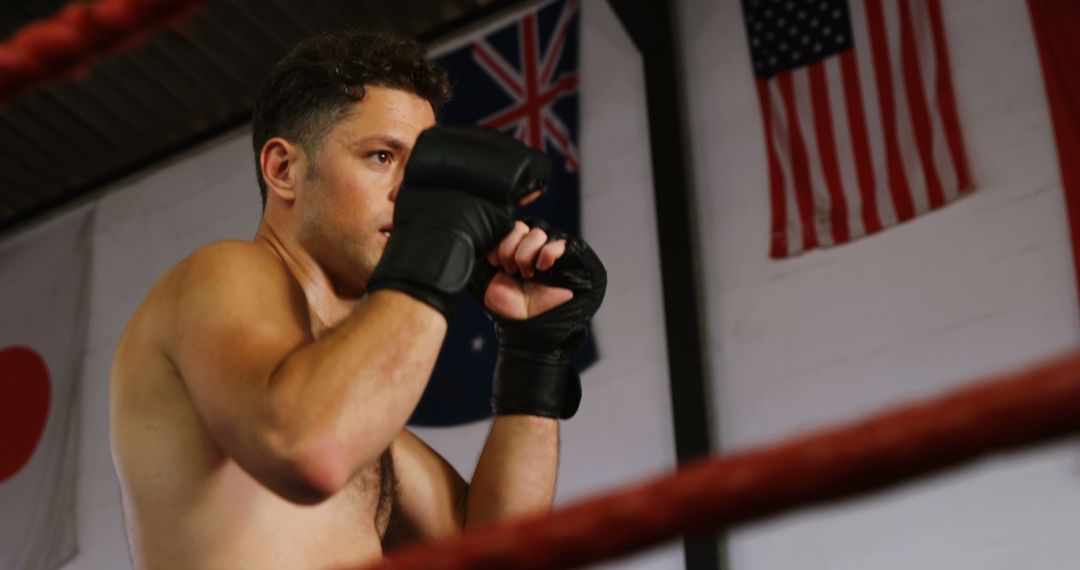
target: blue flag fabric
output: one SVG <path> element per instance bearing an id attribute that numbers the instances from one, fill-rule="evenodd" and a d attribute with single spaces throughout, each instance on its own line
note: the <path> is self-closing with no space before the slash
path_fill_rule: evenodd
<path id="1" fill-rule="evenodd" d="M 436 58 L 447 71 L 455 88 L 454 100 L 441 111 L 440 123 L 448 125 L 479 125 L 493 127 L 545 152 L 552 159 L 553 169 L 547 190 L 542 198 L 519 211 L 521 217 L 538 216 L 571 235 L 580 235 L 580 207 L 578 139 L 578 57 L 579 9 L 576 0 L 557 0 L 532 8 L 511 18 L 504 25 Z M 450 426 L 491 417 L 490 398 L 497 344 L 492 322 L 480 306 L 466 295 L 462 295 L 428 387 L 409 423 L 415 426 Z M 591 335 L 573 361 L 579 371 L 593 363 L 598 355 Z"/>

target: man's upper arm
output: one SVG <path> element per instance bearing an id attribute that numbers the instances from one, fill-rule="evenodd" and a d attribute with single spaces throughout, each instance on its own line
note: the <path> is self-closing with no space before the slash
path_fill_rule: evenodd
<path id="1" fill-rule="evenodd" d="M 403 430 L 391 445 L 399 488 L 398 502 L 399 516 L 403 525 L 408 529 L 409 538 L 424 540 L 455 534 L 464 528 L 468 484 L 446 460 L 416 436 L 407 430 Z"/>
<path id="2" fill-rule="evenodd" d="M 234 242 L 207 246 L 186 260 L 178 276 L 171 310 L 173 323 L 166 337 L 166 350 L 181 374 L 196 407 L 212 436 L 227 454 L 257 479 L 276 491 L 284 484 L 269 428 L 274 420 L 268 382 L 275 369 L 289 353 L 310 340 L 310 334 L 301 326 L 285 269 L 254 245 Z"/>

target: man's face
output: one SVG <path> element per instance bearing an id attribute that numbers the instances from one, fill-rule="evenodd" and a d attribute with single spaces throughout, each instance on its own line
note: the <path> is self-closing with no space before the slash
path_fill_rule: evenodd
<path id="1" fill-rule="evenodd" d="M 362 292 L 375 266 L 381 257 L 391 228 L 394 202 L 402 180 L 406 162 L 420 132 L 435 124 L 435 117 L 429 102 L 415 95 L 401 90 L 367 85 L 364 99 L 354 104 L 350 113 L 330 129 L 304 180 L 303 189 L 298 195 L 299 237 L 301 243 L 329 275 L 338 293 L 352 296 Z"/>

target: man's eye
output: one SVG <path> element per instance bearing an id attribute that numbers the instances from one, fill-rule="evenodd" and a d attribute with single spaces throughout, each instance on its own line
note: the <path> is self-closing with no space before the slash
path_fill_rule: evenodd
<path id="1" fill-rule="evenodd" d="M 389 163 L 392 157 L 391 153 L 387 151 L 378 151 L 372 154 L 376 159 L 379 163 L 385 164 Z"/>

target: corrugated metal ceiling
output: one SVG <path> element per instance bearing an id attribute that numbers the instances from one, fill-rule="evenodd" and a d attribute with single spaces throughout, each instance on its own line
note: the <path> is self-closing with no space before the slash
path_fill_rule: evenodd
<path id="1" fill-rule="evenodd" d="M 248 120 L 254 92 L 271 65 L 299 40 L 323 31 L 354 27 L 380 29 L 428 41 L 517 2 L 507 0 L 208 0 L 203 8 L 181 24 L 156 32 L 137 49 L 103 59 L 83 78 L 49 82 L 9 101 L 0 111 L 0 232 L 87 194 L 118 177 L 137 170 L 193 144 Z M 0 8 L 0 40 L 8 37 L 28 23 L 52 16 L 71 0 L 28 0 Z"/>

